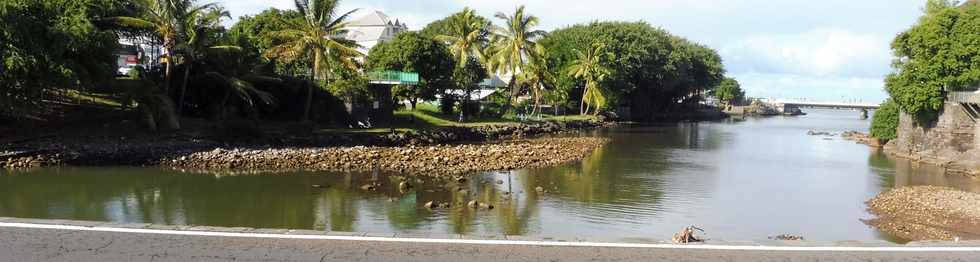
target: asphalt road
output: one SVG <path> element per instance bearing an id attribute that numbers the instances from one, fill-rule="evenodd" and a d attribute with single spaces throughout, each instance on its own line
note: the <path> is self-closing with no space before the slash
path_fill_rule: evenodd
<path id="1" fill-rule="evenodd" d="M 974 252 L 824 252 L 703 250 L 652 248 L 564 247 L 523 245 L 491 245 L 315 240 L 175 235 L 48 229 L 0 227 L 0 261 L 223 261 L 474 261 L 976 261 L 980 260 L 980 253 Z"/>

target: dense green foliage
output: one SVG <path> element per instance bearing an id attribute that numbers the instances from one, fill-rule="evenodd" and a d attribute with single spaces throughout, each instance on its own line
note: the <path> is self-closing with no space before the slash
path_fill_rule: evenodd
<path id="1" fill-rule="evenodd" d="M 725 77 L 714 91 L 715 97 L 720 100 L 731 105 L 736 105 L 744 99 L 745 94 L 737 80 L 733 78 Z"/>
<path id="2" fill-rule="evenodd" d="M 454 59 L 445 45 L 433 39 L 416 32 L 407 32 L 397 35 L 393 40 L 378 44 L 371 49 L 366 67 L 369 71 L 382 70 L 390 70 L 419 73 L 422 83 L 417 86 L 401 86 L 395 91 L 396 95 L 409 100 L 414 104 L 420 100 L 434 100 L 436 94 L 453 88 L 454 82 L 452 78 L 455 66 Z"/>
<path id="3" fill-rule="evenodd" d="M 304 65 L 301 63 L 287 63 L 280 61 L 271 61 L 262 56 L 267 50 L 284 43 L 273 37 L 271 33 L 288 29 L 290 24 L 302 23 L 302 18 L 298 11 L 292 10 L 282 10 L 271 8 L 253 16 L 244 16 L 228 30 L 226 44 L 238 46 L 242 48 L 242 57 L 246 63 L 261 66 L 273 66 L 269 68 L 263 68 L 268 73 L 296 74 L 303 71 Z"/>
<path id="4" fill-rule="evenodd" d="M 606 61 L 605 66 L 609 67 L 611 72 L 601 85 L 607 88 L 607 107 L 630 106 L 633 117 L 639 120 L 647 120 L 655 112 L 666 112 L 676 109 L 679 105 L 677 101 L 697 101 L 697 93 L 715 87 L 722 79 L 724 72 L 720 57 L 715 51 L 708 48 L 671 35 L 665 31 L 641 22 L 634 23 L 620 22 L 596 22 L 589 24 L 577 25 L 553 31 L 539 42 L 549 51 L 549 66 L 555 71 L 566 70 L 577 58 L 576 50 L 585 50 L 595 43 L 600 43 L 606 46 L 607 51 L 617 55 L 617 59 Z M 579 89 L 583 87 L 583 81 L 562 73 L 558 80 L 558 88 Z"/>
<path id="5" fill-rule="evenodd" d="M 401 33 L 389 41 L 375 45 L 366 59 L 357 43 L 349 38 L 348 17 L 354 12 L 338 13 L 339 0 L 295 0 L 295 10 L 268 9 L 254 16 L 245 16 L 227 30 L 222 23 L 232 16 L 221 5 L 202 0 L 0 0 L 0 115 L 26 115 L 57 90 L 94 86 L 125 86 L 128 93 L 120 105 L 133 105 L 152 129 L 178 129 L 182 117 L 205 117 L 219 121 L 235 115 L 255 120 L 260 118 L 302 120 L 344 119 L 338 125 L 349 126 L 361 106 L 387 95 L 384 86 L 370 84 L 365 71 L 390 70 L 420 73 L 422 82 L 417 86 L 392 86 L 396 100 L 406 99 L 416 103 L 441 98 L 443 115 L 475 116 L 483 114 L 505 115 L 514 103 L 531 114 L 539 114 L 543 102 L 553 104 L 556 113 L 582 106 L 581 113 L 597 113 L 631 107 L 637 120 L 645 120 L 656 112 L 667 112 L 695 102 L 721 82 L 722 69 L 720 57 L 712 50 L 643 23 L 601 22 L 573 26 L 548 33 L 537 28 L 540 19 L 521 6 L 491 21 L 468 8 L 437 21 L 418 32 Z M 117 59 L 132 52 L 158 61 L 143 61 L 130 79 L 112 79 L 118 68 Z M 481 82 L 494 74 L 508 80 L 507 87 L 482 101 L 469 101 Z M 137 46 L 116 55 L 120 35 Z M 344 116 L 332 115 L 345 109 Z M 526 95 L 534 100 L 514 98 Z"/>
<path id="6" fill-rule="evenodd" d="M 360 65 L 357 59 L 365 56 L 355 49 L 359 45 L 346 37 L 346 24 L 349 17 L 356 9 L 342 14 L 337 14 L 338 0 L 296 0 L 295 4 L 298 11 L 303 19 L 301 21 L 287 20 L 286 29 L 269 33 L 275 40 L 282 43 L 269 49 L 265 52 L 266 58 L 279 60 L 289 63 L 303 59 L 309 59 L 312 66 L 312 75 L 315 82 L 322 86 L 328 86 L 331 80 L 346 80 L 338 77 L 343 74 L 331 74 L 337 71 L 357 71 Z M 302 116 L 302 120 L 308 120 L 312 104 L 314 92 L 311 85 L 307 92 L 307 98 Z M 327 87 L 331 90 L 342 90 L 333 94 L 353 94 L 355 90 L 344 90 L 343 87 L 359 87 L 360 85 L 345 85 L 333 87 Z M 350 83 L 359 83 L 362 81 L 353 81 Z M 354 97 L 345 97 L 350 101 Z"/>
<path id="7" fill-rule="evenodd" d="M 897 130 L 899 123 L 900 113 L 900 109 L 898 105 L 891 101 L 885 101 L 877 111 L 875 111 L 870 133 L 873 137 L 884 140 L 891 140 L 897 138 Z"/>
<path id="8" fill-rule="evenodd" d="M 99 21 L 103 18 L 118 15 L 124 11 L 121 1 L 111 0 L 0 0 L 0 115 L 14 116 L 27 114 L 40 105 L 41 99 L 48 92 L 58 89 L 68 89 L 88 86 L 114 76 L 116 59 L 112 54 L 118 46 L 116 34 Z"/>
<path id="9" fill-rule="evenodd" d="M 594 107 L 597 114 L 599 109 L 605 106 L 607 98 L 603 89 L 600 85 L 611 73 L 610 69 L 604 64 L 611 60 L 615 60 L 615 55 L 605 50 L 605 44 L 601 43 L 596 43 L 584 52 L 575 49 L 577 57 L 568 68 L 568 75 L 585 82 L 580 111 L 581 114 L 587 114 L 590 108 L 588 107 Z"/>
<path id="10" fill-rule="evenodd" d="M 929 0 L 925 13 L 913 27 L 897 36 L 891 46 L 896 56 L 893 66 L 895 71 L 886 78 L 886 88 L 892 99 L 903 111 L 911 114 L 922 120 L 930 120 L 941 108 L 944 100 L 945 92 L 974 89 L 980 81 L 980 6 L 974 2 L 957 6 L 955 2 L 943 0 Z"/>

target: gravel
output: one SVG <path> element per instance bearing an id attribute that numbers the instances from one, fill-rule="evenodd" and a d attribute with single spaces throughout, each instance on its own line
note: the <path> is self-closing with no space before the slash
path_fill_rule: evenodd
<path id="1" fill-rule="evenodd" d="M 869 210 L 878 217 L 864 222 L 886 233 L 907 240 L 915 241 L 926 240 L 973 240 L 980 239 L 980 194 L 962 191 L 951 188 L 931 186 L 917 186 L 894 189 L 883 193 L 867 202 Z"/>

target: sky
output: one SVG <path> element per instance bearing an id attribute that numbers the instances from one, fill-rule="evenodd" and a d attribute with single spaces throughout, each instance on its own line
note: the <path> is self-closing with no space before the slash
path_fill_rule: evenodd
<path id="1" fill-rule="evenodd" d="M 728 76 L 736 78 L 750 97 L 827 101 L 880 102 L 886 98 L 883 79 L 891 70 L 890 42 L 897 34 L 913 25 L 921 13 L 926 0 L 624 0 L 609 0 L 593 1 L 571 0 L 341 0 L 341 10 L 361 9 L 360 13 L 379 10 L 407 24 L 411 30 L 419 30 L 432 21 L 443 18 L 468 6 L 487 18 L 498 12 L 511 13 L 518 5 L 526 5 L 527 11 L 541 19 L 541 29 L 550 30 L 598 20 L 644 21 L 690 40 L 705 44 L 719 51 L 724 60 Z M 218 0 L 236 16 L 255 14 L 267 8 L 292 9 L 293 0 Z"/>

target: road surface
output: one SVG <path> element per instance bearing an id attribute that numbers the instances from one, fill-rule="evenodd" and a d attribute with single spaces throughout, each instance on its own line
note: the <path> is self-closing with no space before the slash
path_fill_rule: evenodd
<path id="1" fill-rule="evenodd" d="M 302 239 L 267 237 L 192 235 L 162 233 L 114 232 L 110 231 L 19 227 L 0 224 L 0 261 L 227 261 L 482 261 L 977 261 L 980 257 L 980 249 L 935 251 L 825 251 L 743 250 L 690 249 L 684 248 L 550 246 L 523 244 L 422 243 L 398 241 L 383 241 Z"/>

